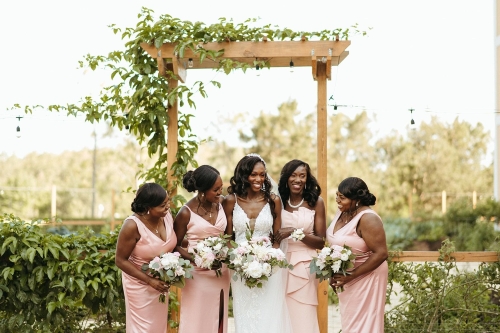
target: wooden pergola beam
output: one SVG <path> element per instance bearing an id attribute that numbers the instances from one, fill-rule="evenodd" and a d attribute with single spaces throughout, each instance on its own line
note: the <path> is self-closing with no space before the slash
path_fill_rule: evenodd
<path id="1" fill-rule="evenodd" d="M 349 52 L 345 49 L 350 45 L 350 41 L 269 41 L 267 42 L 229 42 L 200 44 L 205 50 L 216 51 L 224 51 L 222 58 L 227 58 L 252 65 L 256 60 L 261 61 L 265 61 L 272 67 L 290 67 L 290 61 L 294 61 L 294 67 L 306 67 L 311 66 L 311 56 L 315 55 L 318 60 L 330 58 L 330 62 L 331 66 L 337 66 L 347 57 Z M 176 56 L 174 48 L 176 44 L 166 43 L 159 50 L 153 45 L 142 43 L 141 46 L 151 57 L 156 58 L 161 57 L 165 59 L 169 62 L 176 58 L 184 68 L 189 69 L 187 65 L 188 60 L 192 58 L 193 64 L 193 69 L 202 68 L 218 68 L 218 63 L 213 60 L 207 58 L 201 63 L 200 63 L 198 54 L 189 49 L 185 49 L 183 56 Z"/>

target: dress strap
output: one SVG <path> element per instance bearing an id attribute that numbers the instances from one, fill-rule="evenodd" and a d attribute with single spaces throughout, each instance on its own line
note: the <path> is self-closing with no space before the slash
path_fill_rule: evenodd
<path id="1" fill-rule="evenodd" d="M 235 192 L 234 194 L 236 203 L 237 203 L 237 196 Z"/>

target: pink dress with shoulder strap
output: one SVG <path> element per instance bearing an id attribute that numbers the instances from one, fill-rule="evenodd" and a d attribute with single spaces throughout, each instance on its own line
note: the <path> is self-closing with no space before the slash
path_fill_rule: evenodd
<path id="1" fill-rule="evenodd" d="M 168 296 L 166 303 L 160 303 L 159 300 L 160 293 L 149 285 L 123 272 L 122 273 L 122 281 L 125 299 L 126 311 L 126 333 L 165 333 L 167 328 L 168 316 Z M 177 241 L 176 235 L 173 230 L 173 219 L 170 212 L 164 217 L 164 222 L 166 233 L 166 240 L 164 241 L 146 227 L 144 223 L 134 216 L 130 216 L 127 218 L 135 221 L 138 230 L 141 237 L 137 243 L 128 260 L 140 270 L 142 265 L 149 262 L 155 257 L 165 253 L 170 252 L 175 248 Z"/>
<path id="2" fill-rule="evenodd" d="M 293 266 L 293 270 L 288 270 L 288 275 L 286 291 L 286 300 L 293 328 L 293 332 L 298 332 L 319 333 L 319 326 L 317 316 L 317 308 L 318 302 L 317 295 L 318 281 L 315 276 L 315 274 L 311 274 L 309 266 L 312 258 L 317 255 L 316 250 L 309 247 L 301 241 L 294 241 L 288 238 L 287 258 L 288 262 Z M 305 235 L 313 235 L 315 211 L 300 206 L 298 210 L 291 212 L 284 210 L 282 212 L 282 227 L 302 228 Z"/>
<path id="3" fill-rule="evenodd" d="M 221 306 L 223 311 L 223 332 L 227 333 L 228 317 L 228 307 L 229 297 L 230 275 L 226 265 L 222 265 L 222 277 L 217 277 L 215 271 L 197 267 L 193 272 L 193 279 L 187 279 L 185 287 L 182 290 L 179 333 L 193 333 L 197 332 L 212 333 L 217 333 L 218 331 Z M 198 242 L 212 236 L 218 236 L 224 233 L 227 225 L 227 220 L 221 205 L 219 203 L 218 215 L 214 226 L 213 225 L 191 210 L 188 206 L 183 206 L 190 211 L 190 220 L 187 226 L 187 231 L 188 249 L 195 247 Z M 220 304 L 221 292 L 223 293 L 223 300 L 224 304 Z"/>
<path id="4" fill-rule="evenodd" d="M 384 320 L 386 293 L 388 277 L 388 263 L 385 261 L 374 270 L 348 283 L 344 287 L 344 291 L 338 294 L 340 306 L 340 310 L 342 329 L 342 333 L 384 333 Z M 333 230 L 341 212 L 338 210 L 335 216 L 327 231 L 327 240 L 330 245 L 350 246 L 353 252 L 357 255 L 355 261 L 355 268 L 361 265 L 369 258 L 372 253 L 367 246 L 363 238 L 359 237 L 356 231 L 357 226 L 360 219 L 364 214 L 374 214 L 378 216 L 375 211 L 369 209 L 360 212 L 348 223 L 340 229 L 334 235 Z"/>

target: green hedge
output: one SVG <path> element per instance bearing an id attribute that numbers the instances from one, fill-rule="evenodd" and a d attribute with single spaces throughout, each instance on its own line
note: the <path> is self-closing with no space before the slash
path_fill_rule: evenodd
<path id="1" fill-rule="evenodd" d="M 124 299 L 121 284 L 121 274 L 114 262 L 117 233 L 97 235 L 90 230 L 64 236 L 55 234 L 46 233 L 37 225 L 40 221 L 30 224 L 12 215 L 5 214 L 0 219 L 0 332 L 49 332 L 124 331 Z"/>

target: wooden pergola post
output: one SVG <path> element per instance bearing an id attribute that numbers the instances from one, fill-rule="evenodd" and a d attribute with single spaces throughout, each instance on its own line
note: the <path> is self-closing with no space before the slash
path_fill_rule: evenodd
<path id="1" fill-rule="evenodd" d="M 316 78 L 318 87 L 317 88 L 317 172 L 317 179 L 325 199 L 325 209 L 327 209 L 327 203 L 326 196 L 328 192 L 327 181 L 327 88 L 326 63 L 318 62 L 317 67 L 317 74 Z M 328 332 L 328 282 L 326 280 L 319 284 L 317 293 L 318 297 L 318 310 L 317 314 L 320 331 L 322 333 Z"/>
<path id="2" fill-rule="evenodd" d="M 346 50 L 351 41 L 328 40 L 312 41 L 305 40 L 297 41 L 270 41 L 264 40 L 255 42 L 227 42 L 198 44 L 198 47 L 213 51 L 225 51 L 220 58 L 253 65 L 255 60 L 264 61 L 271 67 L 289 67 L 292 59 L 295 67 L 311 67 L 313 79 L 318 82 L 317 124 L 317 162 L 318 168 L 317 177 L 324 196 L 328 194 L 327 181 L 327 80 L 331 80 L 331 66 L 337 66 L 350 54 Z M 165 43 L 158 49 L 153 45 L 142 43 L 141 47 L 152 57 L 157 59 L 160 75 L 166 76 L 166 67 L 178 77 L 174 79 L 169 79 L 169 89 L 176 89 L 179 80 L 184 83 L 186 79 L 187 71 L 186 64 L 189 60 L 192 65 L 189 70 L 198 69 L 217 68 L 220 62 L 207 59 L 201 62 L 199 54 L 186 47 L 181 58 L 175 50 L 175 44 Z M 169 167 L 176 161 L 178 138 L 178 113 L 177 100 L 173 105 L 169 105 L 167 113 L 169 117 L 167 147 L 168 151 L 167 160 Z M 321 333 L 328 333 L 328 284 L 325 280 L 318 288 L 318 318 Z M 167 176 L 170 184 L 173 176 L 170 171 Z M 169 328 L 168 333 L 174 333 L 178 330 Z M 176 190 L 172 188 L 168 190 L 173 196 Z M 180 289 L 176 291 L 180 301 Z M 176 318 L 171 318 L 178 321 L 178 313 Z M 325 196 L 325 206 L 327 201 Z"/>

